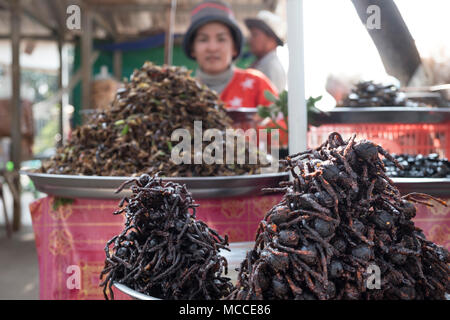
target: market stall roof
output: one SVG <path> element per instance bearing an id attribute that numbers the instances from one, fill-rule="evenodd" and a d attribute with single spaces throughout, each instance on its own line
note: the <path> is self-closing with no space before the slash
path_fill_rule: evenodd
<path id="1" fill-rule="evenodd" d="M 21 0 L 20 4 L 23 15 L 21 22 L 21 38 L 48 39 L 57 39 L 59 35 L 63 35 L 65 40 L 73 40 L 81 35 L 82 30 L 69 30 L 66 25 L 66 20 L 71 15 L 67 13 L 67 8 L 72 5 L 79 5 L 82 16 L 84 10 L 92 10 L 94 23 L 93 30 L 93 38 L 102 39 L 112 39 L 117 40 L 143 37 L 167 30 L 169 21 L 168 16 L 171 6 L 172 0 Z M 232 7 L 244 33 L 247 32 L 243 22 L 245 18 L 256 15 L 261 9 L 275 11 L 279 0 L 227 0 Z M 190 10 L 201 0 L 177 0 L 175 20 L 174 33 L 184 33 L 190 22 Z M 9 20 L 10 14 L 9 10 L 10 2 L 6 0 L 0 0 L 0 38 L 10 38 L 11 33 Z"/>

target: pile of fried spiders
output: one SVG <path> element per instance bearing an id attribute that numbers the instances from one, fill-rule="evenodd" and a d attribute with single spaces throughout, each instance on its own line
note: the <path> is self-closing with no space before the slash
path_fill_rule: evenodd
<path id="1" fill-rule="evenodd" d="M 289 299 L 304 300 L 353 299 L 372 300 L 395 299 L 445 299 L 450 288 L 449 277 L 449 255 L 446 249 L 428 240 L 412 220 L 416 213 L 415 202 L 430 206 L 439 205 L 448 206 L 443 200 L 421 193 L 413 193 L 402 196 L 386 173 L 381 156 L 401 167 L 399 163 L 379 145 L 367 140 L 356 141 L 356 134 L 345 141 L 339 133 L 333 132 L 319 147 L 289 156 L 285 160 L 286 169 L 292 174 L 294 180 L 280 183 L 279 188 L 268 188 L 266 192 L 283 192 L 283 199 L 269 211 L 260 223 L 256 233 L 254 245 L 240 265 L 237 283 L 233 284 L 220 274 L 226 264 L 225 259 L 208 260 L 204 257 L 197 261 L 199 270 L 203 271 L 201 278 L 217 286 L 206 285 L 195 288 L 203 292 L 201 299 Z M 103 275 L 107 275 L 107 283 L 113 281 L 129 285 L 128 279 L 148 285 L 158 283 L 164 288 L 177 287 L 180 282 L 186 283 L 190 268 L 179 264 L 172 268 L 170 279 L 160 264 L 174 262 L 175 248 L 187 259 L 196 255 L 196 250 L 190 246 L 210 237 L 196 233 L 194 228 L 184 226 L 190 219 L 173 220 L 175 215 L 168 214 L 173 195 L 169 192 L 158 191 L 169 198 L 156 205 L 150 201 L 136 203 L 130 198 L 124 212 L 132 212 L 158 229 L 158 225 L 151 223 L 152 217 L 166 216 L 160 227 L 164 229 L 145 236 L 143 226 L 135 224 L 106 245 L 107 259 Z M 217 240 L 203 245 L 208 257 L 216 256 L 222 237 L 211 231 Z M 374 266 L 380 271 L 380 282 L 373 288 L 367 284 Z M 167 235 L 168 229 L 175 234 L 188 230 L 193 232 L 187 243 L 177 241 L 180 237 Z M 143 197 L 146 187 L 132 187 L 134 197 Z M 155 249 L 161 255 L 170 257 L 155 266 Z M 130 242 L 129 232 L 134 232 L 138 237 Z M 125 252 L 122 248 L 130 245 L 136 248 Z M 180 296 L 164 295 L 168 299 L 176 299 Z M 206 230 L 210 230 L 204 223 L 200 223 Z M 162 239 L 173 239 L 166 242 Z M 137 274 L 129 275 L 136 270 Z"/>
<path id="2" fill-rule="evenodd" d="M 120 186 L 116 192 L 120 192 L 127 184 L 133 183 L 131 189 L 133 193 L 130 198 L 125 197 L 119 205 L 120 209 L 114 212 L 115 215 L 125 213 L 126 219 L 124 231 L 107 242 L 105 249 L 105 266 L 101 274 L 105 279 L 102 283 L 105 299 L 114 299 L 113 284 L 118 282 L 147 295 L 164 299 L 208 299 L 219 299 L 230 294 L 232 286 L 229 278 L 223 277 L 222 273 L 227 273 L 227 260 L 219 254 L 219 249 L 229 250 L 227 237 L 221 237 L 215 230 L 211 229 L 203 222 L 196 219 L 196 204 L 184 185 L 171 182 L 164 183 L 156 174 L 154 177 L 144 174 L 137 178 L 130 179 Z"/>

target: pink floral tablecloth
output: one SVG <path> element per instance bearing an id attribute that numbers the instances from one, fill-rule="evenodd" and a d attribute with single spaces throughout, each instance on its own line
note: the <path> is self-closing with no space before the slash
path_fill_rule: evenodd
<path id="1" fill-rule="evenodd" d="M 417 212 L 416 216 L 413 220 L 416 226 L 422 229 L 428 240 L 430 240 L 444 247 L 448 250 L 450 250 L 450 198 L 441 198 L 448 204 L 448 208 L 441 205 L 437 205 L 431 208 L 421 204 L 416 205 Z"/>

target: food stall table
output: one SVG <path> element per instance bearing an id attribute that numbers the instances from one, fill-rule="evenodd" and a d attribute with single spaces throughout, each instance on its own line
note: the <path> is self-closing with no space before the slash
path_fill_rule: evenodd
<path id="1" fill-rule="evenodd" d="M 105 254 L 104 248 L 108 240 L 123 230 L 125 220 L 123 215 L 112 215 L 118 209 L 119 199 L 103 199 L 81 198 L 69 199 L 53 196 L 47 196 L 32 203 L 30 207 L 40 270 L 40 299 L 104 299 L 99 277 L 104 265 Z M 222 234 L 228 234 L 230 242 L 254 241 L 254 236 L 259 222 L 271 208 L 281 200 L 281 194 L 263 195 L 255 193 L 242 196 L 235 196 L 198 199 L 197 217 Z M 416 216 L 413 220 L 418 227 L 422 229 L 429 240 L 450 249 L 450 208 L 437 205 L 431 208 L 418 204 Z M 423 179 L 393 178 L 402 195 L 413 191 L 424 192 L 441 198 L 450 203 L 450 179 Z M 115 289 L 116 299 L 130 299 L 126 295 Z"/>
<path id="2" fill-rule="evenodd" d="M 103 299 L 102 288 L 99 287 L 99 276 L 104 266 L 105 254 L 104 248 L 108 240 L 122 231 L 124 227 L 124 214 L 113 215 L 114 211 L 118 209 L 118 200 L 84 199 L 75 199 L 70 203 L 58 205 L 58 198 L 48 196 L 32 203 L 30 207 L 40 270 L 40 299 Z M 197 209 L 197 218 L 202 220 L 221 234 L 228 234 L 230 242 L 249 241 L 253 240 L 258 224 L 270 208 L 281 200 L 281 195 L 235 197 L 225 199 L 207 199 L 200 201 L 200 205 Z M 79 280 L 79 289 L 72 283 Z"/>

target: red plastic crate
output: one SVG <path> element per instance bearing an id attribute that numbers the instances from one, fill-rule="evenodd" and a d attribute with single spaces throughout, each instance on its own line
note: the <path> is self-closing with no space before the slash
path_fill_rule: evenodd
<path id="1" fill-rule="evenodd" d="M 335 131 L 339 133 L 346 139 L 350 137 L 353 133 L 357 133 L 357 139 L 368 139 L 378 144 L 391 153 L 402 154 L 410 154 L 414 155 L 419 154 L 427 155 L 431 153 L 437 153 L 441 157 L 450 157 L 450 122 L 445 123 L 429 124 L 403 124 L 369 123 L 347 124 L 328 124 L 317 127 L 310 127 L 308 134 L 308 147 L 316 147 L 325 141 L 330 133 Z"/>

